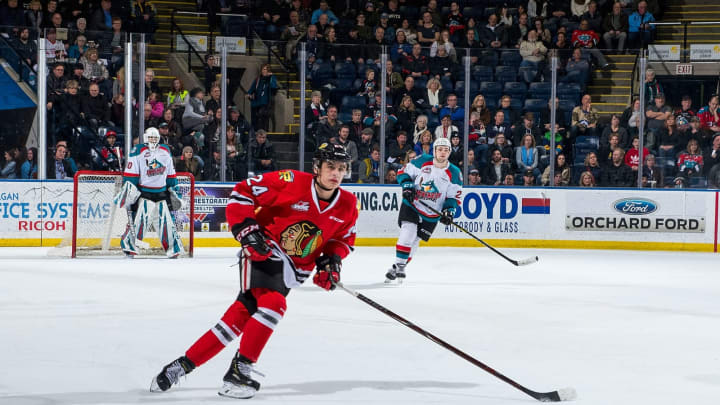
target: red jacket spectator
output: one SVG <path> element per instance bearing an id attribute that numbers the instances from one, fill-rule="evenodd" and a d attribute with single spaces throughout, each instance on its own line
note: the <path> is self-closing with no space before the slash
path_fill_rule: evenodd
<path id="1" fill-rule="evenodd" d="M 599 41 L 599 36 L 595 31 L 589 30 L 582 30 L 578 29 L 573 32 L 571 42 L 574 47 L 579 45 L 584 48 L 592 47 L 596 47 Z"/>
<path id="2" fill-rule="evenodd" d="M 707 106 L 704 107 L 699 110 L 697 116 L 700 118 L 701 128 L 706 129 L 710 129 L 717 132 L 718 128 L 717 128 L 720 123 L 720 112 L 718 100 L 718 96 L 713 96 L 710 100 Z"/>

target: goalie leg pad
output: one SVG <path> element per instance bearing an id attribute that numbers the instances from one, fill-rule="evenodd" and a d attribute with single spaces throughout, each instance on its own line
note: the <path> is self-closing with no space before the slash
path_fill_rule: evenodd
<path id="1" fill-rule="evenodd" d="M 134 224 L 136 235 L 136 241 L 142 241 L 148 233 L 151 223 L 151 217 L 156 203 L 141 197 L 138 203 L 138 208 L 135 217 Z"/>
<path id="2" fill-rule="evenodd" d="M 158 215 L 158 231 L 160 242 L 168 257 L 174 258 L 180 255 L 183 251 L 182 241 L 178 233 L 171 213 L 166 201 L 160 201 L 157 203 Z"/>
<path id="3" fill-rule="evenodd" d="M 134 184 L 128 181 L 125 181 L 119 193 L 115 196 L 113 200 L 114 204 L 120 208 L 129 207 L 137 201 L 141 194 L 140 192 Z"/>

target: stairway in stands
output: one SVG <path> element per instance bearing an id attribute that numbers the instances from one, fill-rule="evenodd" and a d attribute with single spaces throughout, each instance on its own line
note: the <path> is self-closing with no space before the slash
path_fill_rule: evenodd
<path id="1" fill-rule="evenodd" d="M 595 69 L 592 73 L 593 77 L 590 83 L 587 87 L 588 92 L 592 97 L 592 105 L 596 108 L 600 115 L 600 120 L 603 124 L 609 122 L 612 114 L 622 114 L 623 110 L 629 105 L 631 92 L 631 78 L 636 55 L 611 54 L 606 54 L 606 58 L 613 68 L 608 71 L 603 71 L 599 69 Z"/>
<path id="2" fill-rule="evenodd" d="M 690 21 L 705 22 L 716 21 L 720 21 L 720 2 L 716 1 L 702 0 L 669 0 L 663 3 L 666 10 L 663 16 L 663 22 Z M 688 43 L 717 43 L 720 39 L 720 24 L 716 25 L 688 25 Z M 684 26 L 658 26 L 657 44 L 672 44 L 682 43 L 684 30 Z"/>

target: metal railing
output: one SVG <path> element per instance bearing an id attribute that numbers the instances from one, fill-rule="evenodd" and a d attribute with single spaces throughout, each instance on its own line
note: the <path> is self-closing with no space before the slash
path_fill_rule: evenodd
<path id="1" fill-rule="evenodd" d="M 25 61 L 11 41 L 0 34 L 0 41 L 2 41 L 2 46 L 6 47 L 17 59 L 17 67 L 10 65 L 18 73 L 19 82 L 27 81 L 29 86 L 35 91 L 37 88 L 37 82 L 30 79 L 33 73 L 37 78 L 37 71 L 33 67 Z M 9 63 L 13 62 L 6 57 L 5 59 Z M 24 77 L 26 72 L 28 77 Z"/>
<path id="2" fill-rule="evenodd" d="M 648 24 L 655 27 L 662 26 L 683 26 L 683 33 L 682 46 L 680 55 L 681 59 L 679 60 L 683 63 L 686 63 L 690 61 L 690 55 L 688 43 L 688 26 L 712 26 L 714 25 L 720 27 L 720 21 L 677 21 L 673 22 L 653 22 Z M 718 41 L 720 42 L 720 37 Z"/>

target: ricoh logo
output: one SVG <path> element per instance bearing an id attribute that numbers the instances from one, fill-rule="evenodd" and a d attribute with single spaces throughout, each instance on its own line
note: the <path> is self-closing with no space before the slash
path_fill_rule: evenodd
<path id="1" fill-rule="evenodd" d="M 618 200 L 613 203 L 613 208 L 618 212 L 629 215 L 645 215 L 650 214 L 658 210 L 659 206 L 656 202 L 648 199 L 628 198 Z"/>

